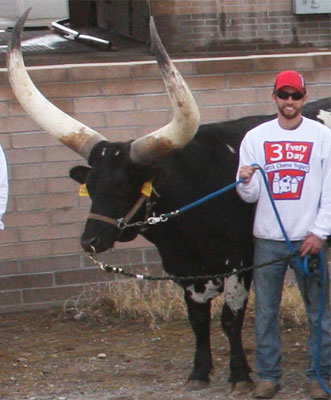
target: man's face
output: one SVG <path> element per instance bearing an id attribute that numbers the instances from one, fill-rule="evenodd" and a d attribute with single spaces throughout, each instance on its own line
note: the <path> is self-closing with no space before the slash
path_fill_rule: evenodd
<path id="1" fill-rule="evenodd" d="M 274 92 L 272 96 L 278 108 L 279 112 L 284 118 L 289 119 L 293 119 L 297 117 L 301 112 L 304 104 L 307 98 L 306 93 L 301 99 L 297 100 L 293 99 L 293 97 L 288 97 L 286 94 L 300 93 L 297 90 L 289 86 L 285 86 L 275 93 Z M 281 98 L 278 96 L 287 97 L 287 99 Z"/>

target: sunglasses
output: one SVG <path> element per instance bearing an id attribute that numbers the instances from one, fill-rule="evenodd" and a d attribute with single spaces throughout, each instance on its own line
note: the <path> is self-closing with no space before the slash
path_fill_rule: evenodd
<path id="1" fill-rule="evenodd" d="M 275 93 L 277 97 L 283 100 L 286 100 L 290 98 L 290 97 L 295 101 L 301 100 L 304 96 L 306 94 L 298 92 L 290 93 L 289 93 L 285 91 L 280 90 Z"/>

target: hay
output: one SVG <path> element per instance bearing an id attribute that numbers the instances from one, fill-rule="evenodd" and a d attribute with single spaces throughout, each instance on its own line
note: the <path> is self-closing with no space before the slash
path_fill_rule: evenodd
<path id="1" fill-rule="evenodd" d="M 154 326 L 160 321 L 187 320 L 186 304 L 183 298 L 183 291 L 178 285 L 171 281 L 160 281 L 156 282 L 123 279 L 93 286 L 87 289 L 78 296 L 68 299 L 64 306 L 64 314 L 66 318 L 82 319 L 107 323 L 115 318 L 144 320 Z M 306 322 L 305 309 L 298 288 L 292 284 L 286 284 L 283 291 L 280 318 L 281 323 L 302 324 Z M 211 314 L 212 319 L 219 318 L 223 304 L 223 296 L 221 295 L 212 302 Z M 252 289 L 248 303 L 247 316 L 254 318 L 254 289 Z"/>

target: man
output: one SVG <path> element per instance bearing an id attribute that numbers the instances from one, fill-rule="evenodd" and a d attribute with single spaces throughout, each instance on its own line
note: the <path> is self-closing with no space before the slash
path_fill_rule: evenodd
<path id="1" fill-rule="evenodd" d="M 3 215 L 5 214 L 7 206 L 8 196 L 8 182 L 7 163 L 5 155 L 3 149 L 0 144 L 0 230 L 4 230 L 4 224 L 2 221 Z"/>
<path id="2" fill-rule="evenodd" d="M 255 249 L 254 264 L 260 264 L 281 258 L 291 253 L 274 213 L 261 173 L 252 164 L 257 163 L 265 172 L 271 192 L 286 232 L 296 251 L 300 251 L 301 256 L 318 254 L 321 250 L 325 250 L 327 237 L 331 234 L 331 131 L 321 123 L 303 117 L 301 112 L 307 97 L 304 79 L 298 72 L 289 70 L 281 72 L 277 76 L 272 97 L 278 109 L 278 118 L 260 125 L 247 133 L 241 145 L 238 176 L 245 181 L 237 186 L 237 190 L 242 199 L 248 202 L 257 202 L 254 225 Z M 320 385 L 317 375 L 317 324 L 320 301 L 320 281 L 306 275 L 293 258 L 289 260 L 254 270 L 254 283 L 256 294 L 256 361 L 259 381 L 253 395 L 257 398 L 272 398 L 280 388 L 279 383 L 282 374 L 281 361 L 281 343 L 278 317 L 284 279 L 288 264 L 294 269 L 299 288 L 305 303 L 309 324 L 309 350 L 310 364 L 306 372 L 310 385 L 310 394 L 312 399 L 324 399 L 328 397 L 324 384 Z M 330 336 L 331 328 L 329 304 L 329 291 L 327 289 L 322 324 L 322 347 L 320 361 L 321 374 L 325 382 L 329 383 L 331 363 Z"/>

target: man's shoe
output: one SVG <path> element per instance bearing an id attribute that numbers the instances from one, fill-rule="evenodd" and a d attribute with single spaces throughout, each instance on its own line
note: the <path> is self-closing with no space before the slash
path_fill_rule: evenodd
<path id="1" fill-rule="evenodd" d="M 253 393 L 253 397 L 255 398 L 264 399 L 269 399 L 273 398 L 278 391 L 279 391 L 280 387 L 277 383 L 269 380 L 265 380 L 259 382 Z"/>
<path id="2" fill-rule="evenodd" d="M 310 395 L 311 399 L 317 400 L 320 399 L 329 399 L 330 397 L 326 391 L 325 391 L 317 380 L 316 380 L 310 383 Z"/>

